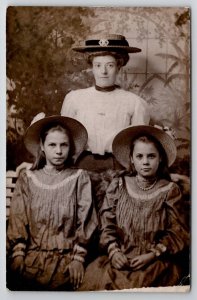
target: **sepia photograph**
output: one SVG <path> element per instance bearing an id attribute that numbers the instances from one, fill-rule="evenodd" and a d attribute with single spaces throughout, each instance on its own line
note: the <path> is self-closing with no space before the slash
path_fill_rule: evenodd
<path id="1" fill-rule="evenodd" d="M 105 291 L 150 291 L 158 289 L 164 292 L 189 292 L 191 287 L 191 94 L 191 8 L 182 6 L 178 7 L 74 6 L 8 6 L 6 13 L 6 284 L 9 291 L 70 291 L 74 292 Z"/>

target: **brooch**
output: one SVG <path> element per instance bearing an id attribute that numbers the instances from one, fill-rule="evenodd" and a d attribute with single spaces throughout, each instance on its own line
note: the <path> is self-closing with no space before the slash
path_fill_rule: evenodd
<path id="1" fill-rule="evenodd" d="M 98 42 L 100 46 L 105 47 L 107 47 L 109 43 L 110 42 L 106 39 L 100 39 L 102 40 L 98 40 L 100 41 Z"/>

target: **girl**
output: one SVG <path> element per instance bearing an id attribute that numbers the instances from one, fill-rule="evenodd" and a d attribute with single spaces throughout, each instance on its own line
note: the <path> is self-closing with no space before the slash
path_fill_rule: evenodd
<path id="1" fill-rule="evenodd" d="M 25 143 L 26 147 L 36 158 L 32 168 L 21 173 L 17 182 L 14 195 L 11 204 L 10 216 L 7 234 L 9 242 L 11 246 L 11 253 L 10 272 L 8 272 L 8 288 L 12 289 L 37 290 L 72 290 L 78 288 L 83 279 L 84 273 L 84 264 L 87 252 L 88 244 L 97 225 L 97 219 L 91 196 L 91 186 L 89 177 L 85 171 L 73 169 L 69 168 L 73 160 L 76 160 L 85 147 L 87 140 L 87 133 L 84 127 L 77 121 L 70 118 L 58 116 L 52 116 L 35 121 L 28 129 L 25 136 Z"/>
<path id="2" fill-rule="evenodd" d="M 117 160 L 127 169 L 132 167 L 132 174 L 125 175 L 120 178 L 115 178 L 109 187 L 103 204 L 100 213 L 101 223 L 102 225 L 100 243 L 107 252 L 109 257 L 104 256 L 100 257 L 87 268 L 87 272 L 81 289 L 90 290 L 100 290 L 105 289 L 109 290 L 148 287 L 168 286 L 177 285 L 183 276 L 180 261 L 180 257 L 184 252 L 188 245 L 188 233 L 184 218 L 183 200 L 178 186 L 174 183 L 170 181 L 166 166 L 171 166 L 176 157 L 176 148 L 173 140 L 167 133 L 157 128 L 145 125 L 143 126 L 135 126 L 121 131 L 115 138 L 113 142 L 113 152 Z M 89 277 L 92 270 L 96 270 L 93 276 Z"/>

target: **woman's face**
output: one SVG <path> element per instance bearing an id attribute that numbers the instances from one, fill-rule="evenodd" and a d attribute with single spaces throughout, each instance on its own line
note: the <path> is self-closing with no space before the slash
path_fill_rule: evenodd
<path id="1" fill-rule="evenodd" d="M 136 141 L 133 149 L 133 153 L 131 158 L 131 162 L 133 163 L 136 170 L 137 174 L 144 178 L 148 178 L 155 177 L 156 174 L 159 166 L 160 160 L 160 156 L 158 151 L 154 143 L 150 142 Z"/>
<path id="2" fill-rule="evenodd" d="M 95 80 L 97 86 L 102 87 L 106 87 L 111 86 L 115 84 L 116 76 L 119 70 L 116 59 L 112 56 L 109 55 L 105 56 L 98 56 L 94 57 L 92 62 L 93 68 L 93 72 Z"/>
<path id="3" fill-rule="evenodd" d="M 54 131 L 50 130 L 49 131 L 45 139 L 44 143 L 41 143 L 41 150 L 44 151 L 46 159 L 46 163 L 48 166 L 59 167 L 63 166 L 65 161 L 68 157 L 70 146 L 69 138 L 67 134 L 63 131 L 55 130 Z"/>

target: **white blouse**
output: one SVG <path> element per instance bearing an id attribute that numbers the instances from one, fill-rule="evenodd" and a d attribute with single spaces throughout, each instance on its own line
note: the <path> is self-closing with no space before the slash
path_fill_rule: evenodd
<path id="1" fill-rule="evenodd" d="M 65 98 L 62 106 L 61 115 L 77 119 L 80 122 L 86 127 L 88 134 L 88 142 L 87 149 L 93 153 L 102 155 L 106 152 L 112 152 L 112 141 L 116 134 L 123 129 L 131 125 L 138 125 L 149 124 L 150 116 L 147 104 L 143 99 L 133 93 L 118 88 L 109 92 L 104 92 L 96 90 L 94 86 L 86 89 L 81 89 L 68 93 Z"/>

